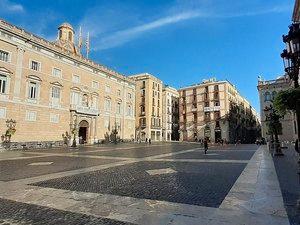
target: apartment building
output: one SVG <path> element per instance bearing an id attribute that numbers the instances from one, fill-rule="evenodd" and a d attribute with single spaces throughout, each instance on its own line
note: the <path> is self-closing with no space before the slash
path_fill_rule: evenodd
<path id="1" fill-rule="evenodd" d="M 184 141 L 197 141 L 202 140 L 205 138 L 212 142 L 217 142 L 222 139 L 222 140 L 233 143 L 239 140 L 242 142 L 247 143 L 254 142 L 259 131 L 259 120 L 255 111 L 250 105 L 248 101 L 240 95 L 237 89 L 228 81 L 218 81 L 213 78 L 212 79 L 204 80 L 202 83 L 193 85 L 179 89 L 179 94 L 180 98 L 179 105 L 180 118 L 179 116 L 180 126 L 180 139 Z"/>
<path id="2" fill-rule="evenodd" d="M 40 147 L 44 143 L 58 144 L 62 142 L 62 133 L 68 132 L 70 133 L 75 126 L 77 142 L 80 138 L 83 143 L 93 143 L 106 138 L 115 128 L 118 132 L 118 136 L 125 140 L 133 139 L 135 135 L 135 83 L 126 77 L 106 67 L 88 59 L 81 54 L 81 46 L 75 44 L 75 31 L 69 23 L 63 23 L 58 29 L 57 41 L 51 42 L 4 21 L 0 19 L 0 134 L 4 134 L 6 130 L 6 119 L 16 120 L 16 131 L 12 138 L 12 142 L 25 143 L 39 143 Z"/>
<path id="3" fill-rule="evenodd" d="M 163 104 L 162 105 L 163 108 L 162 113 L 163 117 L 162 118 L 162 137 L 163 141 L 172 141 L 170 140 L 178 141 L 179 139 L 179 95 L 178 91 L 174 88 L 167 85 L 163 86 L 162 95 L 163 95 L 162 100 Z"/>
<path id="4" fill-rule="evenodd" d="M 147 73 L 140 74 L 129 76 L 135 83 L 136 87 L 136 94 L 135 92 L 136 100 L 136 106 L 135 110 L 136 120 L 136 139 L 144 141 L 147 139 L 151 138 L 152 141 L 162 141 L 162 94 L 163 82 L 159 79 L 152 75 Z"/>
<path id="5" fill-rule="evenodd" d="M 266 117 L 266 113 L 268 113 L 267 109 L 273 106 L 273 101 L 277 93 L 283 90 L 286 90 L 290 88 L 291 81 L 287 75 L 280 76 L 274 80 L 270 80 L 266 81 L 262 79 L 259 79 L 257 88 L 258 88 L 260 103 L 261 126 L 262 132 L 262 137 L 266 139 L 266 140 L 270 140 L 270 136 L 268 135 L 268 131 Z M 297 137 L 297 127 L 294 112 L 288 112 L 284 117 L 280 119 L 282 126 L 282 133 L 278 137 L 280 141 L 294 141 Z"/>

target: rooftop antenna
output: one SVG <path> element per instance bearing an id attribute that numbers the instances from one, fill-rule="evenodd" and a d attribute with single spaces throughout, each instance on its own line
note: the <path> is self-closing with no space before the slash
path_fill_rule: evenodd
<path id="1" fill-rule="evenodd" d="M 87 33 L 86 46 L 86 58 L 90 57 L 89 56 L 90 48 L 90 41 L 89 32 Z"/>

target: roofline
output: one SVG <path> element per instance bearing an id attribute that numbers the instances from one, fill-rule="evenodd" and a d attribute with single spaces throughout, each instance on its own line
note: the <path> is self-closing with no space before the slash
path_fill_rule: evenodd
<path id="1" fill-rule="evenodd" d="M 296 0 L 295 3 L 293 12 L 292 21 L 295 22 L 300 22 L 300 0 Z"/>
<path id="2" fill-rule="evenodd" d="M 124 80 L 129 83 L 134 85 L 134 82 L 128 78 L 128 77 L 113 70 L 101 64 L 95 62 L 82 56 L 83 55 L 76 55 L 75 53 L 71 53 L 65 49 L 61 47 L 56 44 L 36 35 L 21 28 L 17 26 L 11 24 L 4 20 L 0 19 L 0 30 L 3 30 L 10 33 L 11 34 L 19 37 L 23 39 L 25 39 L 25 41 L 29 43 L 33 43 L 38 46 L 42 48 L 47 49 L 58 54 L 60 54 L 67 58 L 82 64 L 93 69 L 106 73 L 108 76 L 112 76 L 119 79 Z"/>

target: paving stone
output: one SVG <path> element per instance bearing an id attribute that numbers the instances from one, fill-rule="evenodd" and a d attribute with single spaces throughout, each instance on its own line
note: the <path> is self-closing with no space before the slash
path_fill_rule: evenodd
<path id="1" fill-rule="evenodd" d="M 87 192 L 92 192 L 117 195 L 146 199 L 160 200 L 181 203 L 213 207 L 218 207 L 221 203 L 244 168 L 246 164 L 206 163 L 148 162 L 137 163 L 116 167 L 98 171 L 41 182 L 33 184 L 39 186 Z M 165 169 L 168 168 L 175 170 L 178 173 L 172 173 L 152 175 L 147 174 L 147 170 L 160 169 Z"/>
<path id="2" fill-rule="evenodd" d="M 132 224 L 104 218 L 100 218 L 87 215 L 83 214 L 68 212 L 51 208 L 22 203 L 4 199 L 0 199 L 0 225 L 37 225 L 43 224 L 54 225 L 80 225 L 78 224 L 87 225 L 134 225 Z"/>
<path id="3" fill-rule="evenodd" d="M 54 173 L 63 171 L 67 171 L 72 170 L 110 163 L 119 161 L 120 160 L 102 159 L 80 158 L 71 157 L 53 156 L 47 156 L 49 157 L 32 158 L 28 159 L 12 160 L 0 161 L 0 181 L 8 181 L 37 176 L 41 175 Z M 36 163 L 41 163 L 43 162 L 54 162 L 49 165 L 39 165 L 33 166 L 29 164 Z"/>

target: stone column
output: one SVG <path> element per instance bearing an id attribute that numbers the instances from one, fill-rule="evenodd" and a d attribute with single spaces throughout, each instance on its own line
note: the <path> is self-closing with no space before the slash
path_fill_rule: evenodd
<path id="1" fill-rule="evenodd" d="M 95 131 L 94 126 L 95 126 L 94 122 L 94 118 L 92 116 L 90 120 L 89 135 L 89 140 L 90 144 L 93 144 L 94 136 L 94 129 Z"/>
<path id="2" fill-rule="evenodd" d="M 97 115 L 94 119 L 94 142 L 98 139 L 97 136 Z"/>
<path id="3" fill-rule="evenodd" d="M 17 58 L 16 67 L 16 71 L 14 79 L 14 100 L 20 101 L 20 93 L 22 77 L 23 59 L 24 51 L 23 47 L 19 46 L 17 48 Z"/>

